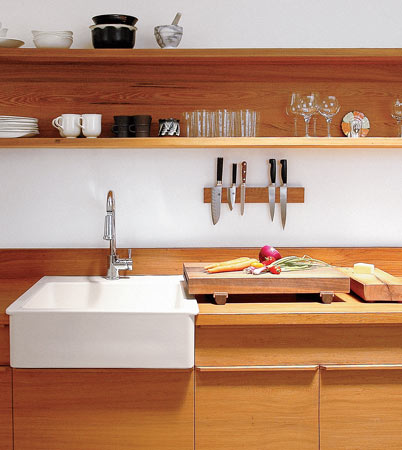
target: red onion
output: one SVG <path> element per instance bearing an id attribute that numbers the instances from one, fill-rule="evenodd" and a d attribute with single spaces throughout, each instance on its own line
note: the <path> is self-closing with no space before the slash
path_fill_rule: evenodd
<path id="1" fill-rule="evenodd" d="M 269 246 L 265 245 L 267 246 L 262 247 L 259 253 L 259 259 L 261 263 L 266 260 L 267 257 L 271 256 L 275 258 L 276 260 L 281 259 L 281 255 L 280 254 L 274 247 Z"/>

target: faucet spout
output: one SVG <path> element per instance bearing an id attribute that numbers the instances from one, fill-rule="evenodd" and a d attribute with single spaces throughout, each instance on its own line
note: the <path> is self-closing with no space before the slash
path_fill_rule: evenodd
<path id="1" fill-rule="evenodd" d="M 104 278 L 111 280 L 116 280 L 120 278 L 119 273 L 120 270 L 132 270 L 131 248 L 129 251 L 128 258 L 124 259 L 119 258 L 116 251 L 116 239 L 115 216 L 115 206 L 114 193 L 110 190 L 107 195 L 106 208 L 106 212 L 104 228 L 104 234 L 103 239 L 110 241 L 110 246 L 109 265 L 106 277 Z"/>

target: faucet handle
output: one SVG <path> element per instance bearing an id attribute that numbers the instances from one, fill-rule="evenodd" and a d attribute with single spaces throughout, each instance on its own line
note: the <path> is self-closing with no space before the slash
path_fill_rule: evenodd
<path id="1" fill-rule="evenodd" d="M 131 259 L 132 257 L 132 250 L 130 247 L 128 250 L 128 259 Z"/>

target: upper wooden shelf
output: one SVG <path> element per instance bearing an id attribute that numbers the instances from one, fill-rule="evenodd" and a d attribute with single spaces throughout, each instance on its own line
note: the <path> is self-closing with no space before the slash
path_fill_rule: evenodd
<path id="1" fill-rule="evenodd" d="M 296 137 L 266 137 L 244 138 L 198 138 L 176 137 L 157 137 L 155 138 L 103 138 L 91 139 L 81 138 L 77 139 L 55 138 L 34 138 L 0 139 L 0 148 L 116 148 L 221 148 L 295 148 L 393 148 L 402 148 L 402 138 L 384 138 L 378 137 L 353 139 L 336 137 L 332 138 L 318 137 L 314 138 Z"/>
<path id="2" fill-rule="evenodd" d="M 122 63 L 131 65 L 161 62 L 165 64 L 174 64 L 182 62 L 204 64 L 237 64 L 242 61 L 249 63 L 268 64 L 327 63 L 352 63 L 357 64 L 394 63 L 402 63 L 402 49 L 396 48 L 375 48 L 367 49 L 363 48 L 331 49 L 289 48 L 267 49 L 263 48 L 251 49 L 246 48 L 238 49 L 172 49 L 168 50 L 156 49 L 45 49 L 27 48 L 9 49 L 1 48 L 0 53 L 0 62 L 15 63 L 62 64 L 78 63 L 89 64 Z"/>

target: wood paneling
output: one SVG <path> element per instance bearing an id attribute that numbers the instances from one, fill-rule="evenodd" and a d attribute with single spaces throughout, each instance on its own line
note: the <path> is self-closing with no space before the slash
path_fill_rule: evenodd
<path id="1" fill-rule="evenodd" d="M 287 365 L 342 364 L 399 364 L 402 360 L 402 330 L 400 326 L 304 326 L 216 327 L 201 327 L 196 327 L 196 339 L 195 362 L 196 366 L 222 366 Z"/>
<path id="2" fill-rule="evenodd" d="M 402 369 L 388 370 L 373 367 L 362 370 L 325 370 L 321 371 L 320 405 L 320 414 L 321 450 L 354 450 L 358 449 L 373 450 L 385 449 L 394 450 L 400 450 L 402 441 Z"/>
<path id="3" fill-rule="evenodd" d="M 214 449 L 231 450 L 243 449 L 252 450 L 268 449 L 273 450 L 318 450 L 318 370 L 283 371 L 278 368 L 277 370 L 259 371 L 244 371 L 196 372 L 196 441 L 195 445 L 197 450 L 210 450 Z"/>
<path id="4" fill-rule="evenodd" d="M 397 136 L 397 128 L 389 113 L 389 104 L 402 89 L 402 57 L 399 49 L 341 49 L 335 50 L 317 49 L 261 49 L 175 50 L 174 54 L 155 50 L 72 50 L 64 51 L 29 49 L 4 49 L 0 54 L 2 66 L 2 86 L 0 90 L 0 114 L 38 116 L 42 137 L 58 137 L 58 132 L 51 125 L 51 119 L 62 113 L 103 113 L 103 137 L 112 137 L 110 128 L 114 115 L 129 114 L 152 114 L 154 121 L 152 134 L 157 136 L 157 120 L 162 117 L 182 117 L 182 112 L 197 109 L 255 109 L 260 113 L 259 136 L 293 136 L 293 122 L 285 114 L 285 108 L 290 91 L 311 91 L 330 92 L 340 98 L 341 110 L 334 120 L 332 130 L 333 136 L 343 136 L 339 125 L 344 114 L 356 109 L 365 113 L 371 121 L 370 136 Z M 318 136 L 326 136 L 326 124 L 323 118 L 318 120 Z M 301 134 L 304 125 L 300 119 L 298 128 Z"/>
<path id="5" fill-rule="evenodd" d="M 9 365 L 10 361 L 10 351 L 9 330 L 9 326 L 4 324 L 0 324 L 0 366 L 4 366 Z"/>
<path id="6" fill-rule="evenodd" d="M 0 450 L 13 450 L 12 410 L 12 376 L 11 369 L 7 367 L 0 367 Z"/>
<path id="7" fill-rule="evenodd" d="M 0 249 L 0 278 L 19 278 L 23 274 L 24 278 L 33 277 L 41 277 L 45 275 L 105 275 L 108 263 L 107 257 L 110 249 L 106 248 L 93 249 Z M 223 261 L 242 256 L 258 257 L 259 248 L 239 247 L 235 248 L 133 248 L 133 271 L 126 274 L 139 274 L 143 275 L 154 274 L 183 274 L 183 262 Z M 361 248 L 323 248 L 289 247 L 278 249 L 283 256 L 295 255 L 299 256 L 308 255 L 336 266 L 352 266 L 356 262 L 372 263 L 393 275 L 402 275 L 402 248 L 398 247 L 392 248 L 375 247 Z M 119 250 L 120 257 L 124 257 L 126 250 Z"/>
<path id="8" fill-rule="evenodd" d="M 15 450 L 100 450 L 145 450 L 193 450 L 194 434 L 193 418 L 194 402 L 193 371 L 135 370 L 59 370 L 13 369 L 14 373 L 13 393 L 14 397 L 14 434 Z"/>

